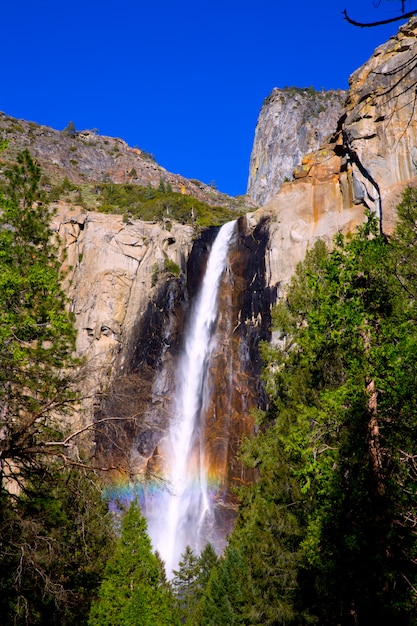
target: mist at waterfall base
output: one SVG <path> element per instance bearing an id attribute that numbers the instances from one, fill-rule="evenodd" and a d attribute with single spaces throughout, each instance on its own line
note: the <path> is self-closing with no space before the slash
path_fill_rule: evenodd
<path id="1" fill-rule="evenodd" d="M 215 477 L 211 476 L 204 450 L 204 409 L 210 398 L 210 386 L 207 373 L 209 360 L 216 341 L 216 320 L 218 312 L 218 294 L 222 276 L 227 266 L 228 249 L 234 233 L 236 221 L 226 224 L 220 229 L 210 251 L 202 284 L 191 310 L 186 330 L 183 349 L 178 361 L 172 420 L 166 436 L 157 446 L 165 461 L 166 475 L 157 480 L 117 487 L 109 495 L 113 501 L 126 505 L 137 496 L 148 524 L 148 531 L 154 549 L 158 551 L 165 564 L 168 577 L 177 566 L 187 545 L 198 555 L 209 540 L 215 546 L 224 540 L 216 527 L 214 515 L 214 502 L 217 494 Z"/>

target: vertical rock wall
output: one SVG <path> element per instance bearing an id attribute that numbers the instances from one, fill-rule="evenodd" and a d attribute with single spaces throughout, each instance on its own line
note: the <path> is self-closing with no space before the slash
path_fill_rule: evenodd
<path id="1" fill-rule="evenodd" d="M 162 276 L 138 311 L 126 340 L 120 343 L 109 383 L 100 396 L 95 410 L 96 428 L 96 458 L 100 466 L 121 468 L 127 481 L 148 479 L 155 484 L 163 484 L 165 475 L 165 460 L 161 455 L 160 441 L 165 437 L 173 412 L 177 359 L 183 345 L 190 305 L 198 293 L 210 249 L 218 228 L 206 230 L 194 243 L 180 278 Z M 210 484 L 216 494 L 215 511 L 217 535 L 222 542 L 233 527 L 237 499 L 233 494 L 233 487 L 253 480 L 253 473 L 243 467 L 237 456 L 242 439 L 252 435 L 255 426 L 252 409 L 264 406 L 266 401 L 259 378 L 261 366 L 258 348 L 259 340 L 269 339 L 270 307 L 274 295 L 265 282 L 265 251 L 268 240 L 268 222 L 262 222 L 248 235 L 245 219 L 240 219 L 238 232 L 230 248 L 228 269 L 221 284 L 215 346 L 209 366 L 208 400 L 202 417 Z M 119 471 L 112 476 L 116 480 L 121 476 Z"/>
<path id="2" fill-rule="evenodd" d="M 245 223 L 242 219 L 238 225 L 238 234 L 230 249 L 228 270 L 222 281 L 219 297 L 219 312 L 216 334 L 216 345 L 209 364 L 211 396 L 203 416 L 205 425 L 204 434 L 206 459 L 208 463 L 210 483 L 215 485 L 216 498 L 215 505 L 216 524 L 223 541 L 233 526 L 237 501 L 233 488 L 254 481 L 254 472 L 243 465 L 237 456 L 243 439 L 252 435 L 255 427 L 253 409 L 266 407 L 266 400 L 260 381 L 261 363 L 259 353 L 259 341 L 269 340 L 270 307 L 274 297 L 265 281 L 265 250 L 268 239 L 268 223 L 262 223 L 249 235 L 245 235 Z"/>
<path id="3" fill-rule="evenodd" d="M 294 88 L 276 89 L 265 99 L 259 115 L 250 162 L 247 194 L 259 205 L 264 205 L 277 193 L 285 180 L 291 180 L 294 168 L 300 164 L 304 155 L 318 149 L 335 130 L 338 120 L 342 113 L 346 92 L 340 90 L 318 91 L 311 89 Z"/>
<path id="4" fill-rule="evenodd" d="M 417 18 L 412 18 L 395 36 L 377 49 L 371 59 L 350 78 L 350 88 L 344 111 L 332 136 L 318 150 L 304 156 L 300 165 L 295 168 L 292 181 L 284 182 L 279 192 L 272 197 L 266 205 L 247 218 L 252 227 L 268 216 L 270 220 L 270 235 L 266 255 L 267 283 L 282 290 L 293 274 L 297 264 L 304 259 L 306 252 L 319 237 L 330 244 L 337 232 L 350 232 L 363 221 L 366 209 L 373 211 L 380 217 L 382 230 L 388 235 L 392 232 L 396 218 L 396 207 L 406 185 L 417 185 Z"/>

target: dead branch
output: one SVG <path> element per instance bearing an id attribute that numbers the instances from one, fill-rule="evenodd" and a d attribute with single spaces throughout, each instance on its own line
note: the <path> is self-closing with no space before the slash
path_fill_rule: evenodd
<path id="1" fill-rule="evenodd" d="M 362 28 L 373 27 L 389 24 L 400 20 L 404 20 L 408 19 L 416 14 L 417 14 L 417 9 L 400 15 L 395 17 L 384 20 L 373 22 L 366 23 L 356 21 L 348 16 L 346 8 L 343 12 L 344 18 L 348 23 L 354 26 Z"/>

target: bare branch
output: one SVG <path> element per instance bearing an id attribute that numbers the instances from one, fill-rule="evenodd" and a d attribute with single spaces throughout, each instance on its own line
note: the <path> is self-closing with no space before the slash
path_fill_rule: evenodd
<path id="1" fill-rule="evenodd" d="M 363 28 L 370 27 L 374 27 L 389 24 L 401 20 L 405 20 L 417 14 L 417 9 L 400 15 L 395 17 L 384 20 L 373 22 L 365 23 L 356 21 L 348 16 L 346 8 L 343 12 L 344 18 L 348 23 L 357 27 Z"/>

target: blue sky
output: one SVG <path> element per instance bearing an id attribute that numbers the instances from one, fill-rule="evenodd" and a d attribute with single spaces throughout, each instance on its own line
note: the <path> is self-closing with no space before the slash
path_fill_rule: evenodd
<path id="1" fill-rule="evenodd" d="M 348 25 L 341 15 L 345 7 L 355 19 L 383 19 L 395 15 L 399 2 L 383 1 L 377 9 L 371 0 L 300 0 L 296 2 L 277 0 L 179 0 L 172 2 L 165 0 L 60 0 L 5 0 L 2 7 L 0 109 L 8 115 L 63 129 L 71 119 L 78 130 L 97 128 L 101 134 L 118 137 L 153 154 L 158 163 L 170 171 L 217 185 L 221 191 L 234 195 L 246 193 L 249 161 L 257 118 L 264 98 L 276 87 L 347 88 L 349 75 L 369 58 L 374 49 L 397 31 L 401 23 L 373 29 L 358 29 Z M 412 0 L 409 9 L 416 7 Z"/>

